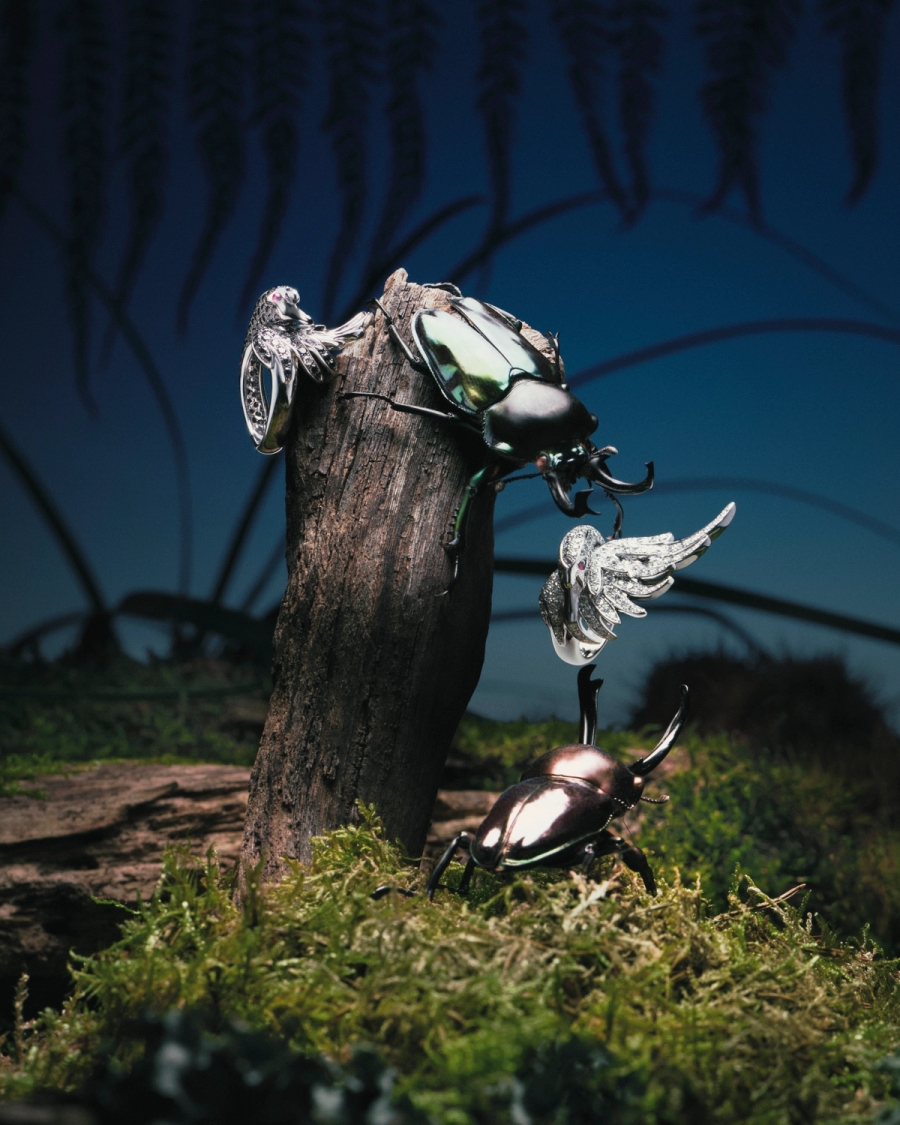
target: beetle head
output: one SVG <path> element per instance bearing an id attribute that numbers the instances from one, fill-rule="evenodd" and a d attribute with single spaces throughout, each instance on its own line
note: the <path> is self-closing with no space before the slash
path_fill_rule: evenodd
<path id="1" fill-rule="evenodd" d="M 587 665 L 579 671 L 578 682 L 583 743 L 559 747 L 546 753 L 534 761 L 522 775 L 522 780 L 545 776 L 575 779 L 593 785 L 624 807 L 631 808 L 641 799 L 647 775 L 663 761 L 675 743 L 687 719 L 689 704 L 688 687 L 681 685 L 682 700 L 678 711 L 655 748 L 648 756 L 627 766 L 593 744 L 596 725 L 596 697 L 602 682 L 590 679 L 595 665 Z"/>

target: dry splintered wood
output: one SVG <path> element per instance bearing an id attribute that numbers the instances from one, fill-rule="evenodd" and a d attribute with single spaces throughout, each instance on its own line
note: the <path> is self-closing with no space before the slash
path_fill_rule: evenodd
<path id="1" fill-rule="evenodd" d="M 247 868 L 265 857 L 264 876 L 276 879 L 284 869 L 283 856 L 308 861 L 311 838 L 356 818 L 358 800 L 375 806 L 391 838 L 399 839 L 410 854 L 421 854 L 442 771 L 456 730 L 480 677 L 490 616 L 493 573 L 493 487 L 482 491 L 470 508 L 458 581 L 444 598 L 452 568 L 443 547 L 470 476 L 485 464 L 485 445 L 478 434 L 439 420 L 395 412 L 384 401 L 341 398 L 344 391 L 374 392 L 402 402 L 448 412 L 448 405 L 431 377 L 413 370 L 387 332 L 381 312 L 364 336 L 339 355 L 335 380 L 321 391 L 309 390 L 297 408 L 298 419 L 286 445 L 287 586 L 275 634 L 274 693 L 252 777 L 242 862 Z M 387 280 L 382 301 L 403 339 L 411 341 L 410 319 L 420 307 L 449 309 L 449 293 L 410 283 L 401 269 Z M 549 341 L 525 325 L 523 334 L 550 355 Z"/>
<path id="2" fill-rule="evenodd" d="M 8 995 L 22 971 L 30 973 L 33 994 L 57 1002 L 67 982 L 66 964 L 71 950 L 87 955 L 115 940 L 124 912 L 94 899 L 134 904 L 138 895 L 148 899 L 157 884 L 164 848 L 183 843 L 201 857 L 213 846 L 223 867 L 232 867 L 239 856 L 250 772 L 248 768 L 216 765 L 166 766 L 121 763 L 95 766 L 66 776 L 42 778 L 36 784 L 45 795 L 40 799 L 24 796 L 0 799 L 0 981 Z M 475 829 L 498 795 L 479 791 L 440 791 L 428 835 L 428 854 L 441 851 L 457 831 Z M 40 990 L 42 981 L 52 984 L 49 992 Z"/>

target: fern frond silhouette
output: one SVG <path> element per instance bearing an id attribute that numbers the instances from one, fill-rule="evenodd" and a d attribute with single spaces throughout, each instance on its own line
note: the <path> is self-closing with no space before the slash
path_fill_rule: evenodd
<path id="1" fill-rule="evenodd" d="M 853 205 L 865 194 L 876 168 L 878 156 L 878 123 L 877 100 L 881 67 L 881 51 L 886 20 L 894 0 L 821 0 L 820 9 L 825 30 L 840 40 L 842 49 L 842 77 L 844 108 L 854 169 L 854 177 L 846 196 L 846 203 Z"/>
<path id="2" fill-rule="evenodd" d="M 661 28 L 668 14 L 666 8 L 652 0 L 618 0 L 611 10 L 611 38 L 618 62 L 616 79 L 619 121 L 626 164 L 630 178 L 632 220 L 636 220 L 647 205 L 650 195 L 650 180 L 646 158 L 646 150 L 656 107 L 656 91 L 652 79 L 660 72 L 665 42 Z"/>
<path id="3" fill-rule="evenodd" d="M 704 43 L 709 77 L 700 90 L 701 105 L 717 145 L 719 165 L 716 184 L 705 205 L 706 210 L 718 209 L 735 187 L 742 193 L 750 216 L 759 219 L 762 213 L 757 170 L 758 123 L 767 108 L 772 71 L 783 66 L 802 11 L 801 0 L 699 0 L 697 7 L 696 33 Z"/>
<path id="4" fill-rule="evenodd" d="M 551 18 L 559 37 L 567 63 L 569 80 L 600 183 L 623 216 L 628 216 L 629 206 L 627 194 L 617 171 L 604 120 L 603 95 L 606 55 L 610 45 L 610 31 L 607 12 L 599 0 L 551 0 Z"/>
<path id="5" fill-rule="evenodd" d="M 386 18 L 387 35 L 385 68 L 388 86 L 386 111 L 391 143 L 391 170 L 384 203 L 371 245 L 366 273 L 382 262 L 389 251 L 395 234 L 420 197 L 425 182 L 426 162 L 426 129 L 418 83 L 420 73 L 430 68 L 437 48 L 435 30 L 441 21 L 433 5 L 426 0 L 388 0 Z"/>
<path id="6" fill-rule="evenodd" d="M 125 66 L 121 115 L 119 124 L 120 150 L 126 161 L 130 214 L 129 230 L 116 281 L 116 296 L 123 306 L 127 305 L 150 243 L 163 214 L 165 185 L 169 166 L 168 137 L 174 39 L 172 0 L 133 0 L 125 8 L 126 30 Z M 112 322 L 103 348 L 108 354 L 117 330 Z"/>
<path id="7" fill-rule="evenodd" d="M 9 198 L 17 183 L 28 145 L 27 114 L 29 103 L 28 76 L 37 41 L 38 10 L 36 0 L 3 0 L 0 10 L 0 219 L 4 214 Z"/>
<path id="8" fill-rule="evenodd" d="M 325 44 L 329 89 L 328 104 L 323 124 L 331 139 L 342 202 L 340 224 L 327 271 L 323 292 L 323 318 L 330 319 L 344 270 L 352 257 L 364 216 L 367 184 L 367 139 L 371 90 L 378 76 L 376 67 L 380 57 L 382 44 L 381 28 L 369 0 L 319 0 L 319 12 Z"/>
<path id="9" fill-rule="evenodd" d="M 475 9 L 479 27 L 480 59 L 476 79 L 476 105 L 483 122 L 492 195 L 489 230 L 496 231 L 503 227 L 508 216 L 511 194 L 511 157 L 516 116 L 516 105 L 521 91 L 521 76 L 529 35 L 525 0 L 476 0 Z"/>
<path id="10" fill-rule="evenodd" d="M 69 243 L 66 274 L 66 292 L 74 339 L 74 354 L 77 390 L 91 413 L 97 412 L 89 387 L 89 348 L 90 314 L 89 286 L 85 273 L 91 266 L 100 237 L 105 210 L 108 169 L 108 125 L 110 45 L 106 30 L 106 19 L 101 0 L 64 0 L 58 9 L 57 24 L 63 43 L 59 104 L 63 122 L 63 152 L 68 181 Z"/>
<path id="11" fill-rule="evenodd" d="M 180 332 L 186 333 L 190 309 L 219 241 L 236 206 L 245 173 L 245 139 L 243 117 L 245 102 L 247 59 L 244 47 L 246 35 L 243 3 L 239 0 L 196 0 L 190 34 L 187 77 L 189 118 L 197 127 L 196 146 L 208 185 L 207 215 L 178 302 L 177 325 Z"/>
<path id="12" fill-rule="evenodd" d="M 302 95 L 307 84 L 310 63 L 311 41 L 308 31 L 311 15 L 304 0 L 271 0 L 254 7 L 254 121 L 262 131 L 261 142 L 266 163 L 267 193 L 257 244 L 250 262 L 239 300 L 239 312 L 243 312 L 254 299 L 286 216 L 299 156 L 300 136 L 298 124 Z"/>

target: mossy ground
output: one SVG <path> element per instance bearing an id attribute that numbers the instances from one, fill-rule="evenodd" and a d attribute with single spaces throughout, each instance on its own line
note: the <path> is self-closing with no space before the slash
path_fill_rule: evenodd
<path id="1" fill-rule="evenodd" d="M 720 738 L 688 738 L 656 790 L 672 795 L 667 806 L 642 806 L 636 832 L 661 881 L 661 896 L 650 900 L 628 872 L 533 873 L 505 880 L 480 872 L 467 902 L 443 890 L 432 905 L 422 896 L 371 901 L 369 894 L 380 882 L 422 887 L 416 866 L 384 840 L 372 816 L 319 842 L 311 870 L 295 869 L 282 885 L 261 891 L 252 883 L 238 908 L 229 879 L 215 864 L 172 853 L 154 899 L 126 917 L 121 943 L 75 966 L 73 993 L 61 1012 L 46 1012 L 7 1041 L 0 1069 L 0 1093 L 8 1099 L 41 1087 L 76 1088 L 102 1043 L 114 1041 L 122 1058 L 129 1058 L 131 1021 L 147 1011 L 199 1010 L 213 1031 L 236 1018 L 276 1036 L 297 1051 L 347 1061 L 355 1044 L 370 1044 L 399 1073 L 398 1088 L 435 1121 L 451 1124 L 522 1121 L 514 1096 L 549 1044 L 601 1044 L 612 1053 L 612 1068 L 602 1081 L 624 1093 L 618 1120 L 640 1122 L 740 1122 L 769 1123 L 869 1121 L 890 1090 L 890 1072 L 875 1065 L 900 1044 L 900 965 L 892 960 L 900 935 L 900 832 L 882 804 L 825 770 Z M 13 784 L 68 763 L 110 757 L 203 761 L 250 761 L 256 735 L 250 723 L 238 724 L 230 697 L 105 701 L 81 697 L 4 704 L 0 711 L 6 779 Z M 450 768 L 465 782 L 497 787 L 515 779 L 523 762 L 575 736 L 570 723 L 500 724 L 469 717 L 460 730 Z M 247 683 L 246 673 L 196 666 L 164 672 L 178 685 Z M 599 741 L 622 755 L 653 742 L 621 731 Z M 126 668 L 117 690 L 139 690 Z M 800 882 L 808 886 L 781 903 L 774 900 Z M 539 1120 L 559 1125 L 582 1118 L 550 1115 Z"/>
<path id="2" fill-rule="evenodd" d="M 540 1044 L 578 1039 L 603 1043 L 614 1056 L 616 1075 L 634 1091 L 629 1120 L 644 1122 L 725 1122 L 864 1121 L 888 1089 L 886 1076 L 874 1066 L 900 1039 L 897 967 L 864 943 L 840 943 L 800 911 L 771 899 L 745 879 L 735 884 L 726 912 L 716 913 L 699 888 L 672 877 L 653 900 L 626 873 L 596 883 L 579 874 L 529 875 L 506 883 L 483 874 L 467 902 L 445 892 L 432 904 L 422 895 L 371 901 L 370 892 L 386 879 L 411 886 L 418 874 L 383 837 L 369 814 L 361 826 L 339 830 L 319 842 L 311 869 L 294 868 L 282 884 L 261 892 L 252 881 L 238 908 L 229 882 L 214 865 L 171 854 L 154 898 L 126 920 L 119 944 L 76 965 L 74 991 L 61 1013 L 48 1012 L 19 1034 L 21 1058 L 6 1059 L 0 1079 L 6 1097 L 42 1087 L 75 1088 L 86 1074 L 101 1042 L 114 1039 L 127 1058 L 129 1022 L 147 1011 L 184 1007 L 205 1012 L 212 1028 L 236 1018 L 275 1034 L 299 1052 L 347 1059 L 354 1044 L 369 1043 L 399 1072 L 398 1090 L 439 1123 L 509 1122 L 509 1084 Z"/>
<path id="3" fill-rule="evenodd" d="M 180 764 L 211 762 L 250 765 L 254 759 L 265 714 L 269 688 L 268 678 L 252 665 L 237 667 L 225 661 L 197 660 L 189 662 L 159 661 L 143 664 L 123 657 L 101 669 L 59 661 L 50 664 L 0 660 L 0 797 L 21 791 L 40 792 L 33 779 L 93 761 L 136 760 Z"/>

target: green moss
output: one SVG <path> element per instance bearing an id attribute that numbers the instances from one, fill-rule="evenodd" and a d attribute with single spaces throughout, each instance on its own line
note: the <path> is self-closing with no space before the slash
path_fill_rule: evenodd
<path id="1" fill-rule="evenodd" d="M 823 916 L 833 929 L 848 936 L 867 926 L 888 951 L 900 953 L 900 827 L 881 809 L 871 810 L 865 786 L 857 787 L 825 771 L 759 751 L 751 752 L 725 737 L 686 740 L 678 768 L 655 787 L 672 796 L 666 806 L 641 806 L 638 840 L 663 870 L 678 867 L 687 879 L 701 879 L 704 890 L 717 909 L 725 908 L 733 871 L 738 867 L 774 896 L 802 883 L 809 893 L 809 908 Z"/>
<path id="2" fill-rule="evenodd" d="M 257 669 L 236 667 L 225 662 L 199 660 L 192 663 L 160 661 L 144 665 L 124 658 L 104 670 L 62 663 L 35 665 L 19 661 L 0 664 L 0 797 L 35 790 L 21 782 L 58 771 L 61 765 L 129 759 L 177 764 L 205 761 L 252 765 L 265 715 L 268 685 Z"/>
<path id="3" fill-rule="evenodd" d="M 900 1042 L 897 967 L 864 942 L 841 944 L 787 904 L 774 902 L 745 878 L 719 913 L 699 889 L 672 876 L 656 900 L 645 895 L 626 872 L 601 885 L 575 873 L 500 880 L 480 872 L 469 902 L 442 891 L 433 905 L 422 896 L 371 901 L 370 891 L 384 880 L 413 886 L 419 875 L 387 842 L 368 811 L 361 826 L 341 829 L 318 841 L 310 869 L 293 868 L 282 884 L 262 890 L 251 877 L 240 908 L 212 858 L 205 865 L 179 853 L 169 854 L 156 895 L 125 922 L 120 943 L 76 965 L 74 992 L 61 1013 L 46 1012 L 0 1071 L 6 1097 L 42 1086 L 71 1089 L 80 1083 L 101 1041 L 115 1041 L 127 1056 L 129 1022 L 148 1010 L 200 1009 L 213 1028 L 235 1018 L 275 1035 L 299 1052 L 347 1061 L 355 1044 L 370 1044 L 399 1073 L 398 1088 L 439 1123 L 510 1122 L 510 1098 L 499 1098 L 549 1047 L 577 1041 L 604 1045 L 613 1057 L 614 1078 L 640 1093 L 635 1122 L 865 1121 L 891 1082 L 874 1064 Z"/>

